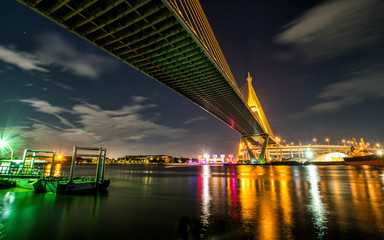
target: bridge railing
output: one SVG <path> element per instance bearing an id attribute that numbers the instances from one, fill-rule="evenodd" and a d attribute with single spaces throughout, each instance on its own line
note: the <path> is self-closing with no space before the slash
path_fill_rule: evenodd
<path id="1" fill-rule="evenodd" d="M 0 174 L 2 177 L 7 176 L 7 177 L 16 176 L 44 176 L 49 175 L 49 171 L 48 174 L 45 169 L 45 166 L 41 166 L 32 168 L 29 166 L 20 167 L 18 166 L 0 166 Z"/>

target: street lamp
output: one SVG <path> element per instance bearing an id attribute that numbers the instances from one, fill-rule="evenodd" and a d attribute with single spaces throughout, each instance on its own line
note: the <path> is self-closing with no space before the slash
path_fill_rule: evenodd
<path id="1" fill-rule="evenodd" d="M 13 150 L 7 141 L 3 139 L 0 139 L 0 147 L 1 149 L 7 147 L 10 149 L 11 153 L 11 161 L 13 158 Z"/>
<path id="2" fill-rule="evenodd" d="M 345 143 L 346 141 L 343 139 L 342 141 L 344 146 L 346 146 Z"/>
<path id="3" fill-rule="evenodd" d="M 316 138 L 313 138 L 314 144 L 315 146 L 316 144 Z"/>
<path id="4" fill-rule="evenodd" d="M 380 148 L 380 144 L 378 142 L 376 145 L 378 148 L 379 150 Z"/>
<path id="5" fill-rule="evenodd" d="M 328 150 L 330 154 L 331 150 L 330 152 L 329 142 L 329 138 L 327 138 L 325 139 L 328 144 Z"/>

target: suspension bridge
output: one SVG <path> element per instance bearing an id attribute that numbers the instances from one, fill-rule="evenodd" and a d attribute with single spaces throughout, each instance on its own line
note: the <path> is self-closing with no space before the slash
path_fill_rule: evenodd
<path id="1" fill-rule="evenodd" d="M 257 160 L 247 143 L 247 148 L 253 163 L 264 162 L 267 145 L 276 144 L 273 133 L 251 84 L 251 77 L 248 75 L 249 91 L 248 100 L 243 96 L 225 59 L 208 21 L 198 0 L 183 1 L 179 0 L 63 0 L 56 1 L 45 0 L 17 0 L 21 3 L 110 54 L 175 91 L 196 104 L 222 121 L 241 135 L 245 142 L 263 147 Z"/>

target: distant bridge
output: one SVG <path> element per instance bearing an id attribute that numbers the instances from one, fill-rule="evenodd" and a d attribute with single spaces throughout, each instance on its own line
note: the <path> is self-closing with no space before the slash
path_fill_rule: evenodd
<path id="1" fill-rule="evenodd" d="M 276 144 L 273 134 L 259 102 L 252 88 L 247 101 L 241 93 L 221 50 L 198 0 L 185 1 L 181 0 L 60 0 L 56 1 L 48 0 L 17 0 L 21 3 L 65 28 L 170 88 L 198 105 L 222 121 L 240 134 L 246 142 L 253 144 L 262 144 L 264 150 L 259 158 L 260 162 L 264 161 L 264 153 L 268 144 Z M 250 148 L 248 149 L 253 162 L 257 161 Z M 248 105 L 251 101 L 252 106 Z"/>

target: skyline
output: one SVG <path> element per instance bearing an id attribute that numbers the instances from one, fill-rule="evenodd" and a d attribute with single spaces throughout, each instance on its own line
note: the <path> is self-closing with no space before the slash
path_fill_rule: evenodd
<path id="1" fill-rule="evenodd" d="M 8 125 L 6 135 L 19 135 L 18 151 L 22 151 L 25 144 L 29 149 L 46 147 L 71 152 L 73 145 L 105 146 L 109 154 L 117 156 L 137 154 L 164 154 L 180 156 L 194 156 L 204 151 L 219 154 L 237 153 L 239 135 L 223 123 L 182 97 L 67 31 L 18 3 L 6 3 L 1 18 L 1 29 L 8 34 L 0 40 L 0 76 L 6 88 L 1 89 L 2 112 L 9 112 L 1 117 L 1 127 Z M 373 0 L 365 0 L 341 1 L 316 1 L 313 5 L 289 6 L 282 1 L 278 4 L 267 4 L 245 3 L 238 5 L 228 2 L 201 2 L 203 8 L 239 86 L 245 85 L 247 72 L 251 72 L 255 89 L 275 135 L 290 141 L 319 139 L 328 137 L 333 141 L 337 135 L 340 139 L 365 137 L 371 143 L 382 142 L 384 129 L 379 120 L 384 116 L 381 106 L 384 96 L 382 42 L 383 34 L 380 30 L 384 23 L 379 10 L 384 10 L 383 3 Z M 268 15 L 271 9 L 276 11 L 278 18 Z"/>

